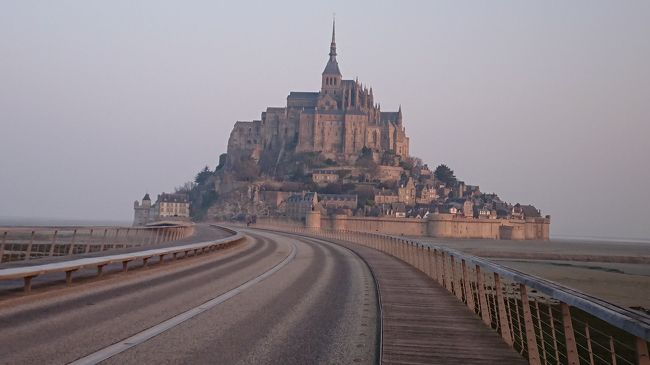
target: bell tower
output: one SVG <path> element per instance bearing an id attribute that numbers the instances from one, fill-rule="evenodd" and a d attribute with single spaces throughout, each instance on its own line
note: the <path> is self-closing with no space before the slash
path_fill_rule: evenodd
<path id="1" fill-rule="evenodd" d="M 340 94 L 342 76 L 338 64 L 336 57 L 335 26 L 335 18 L 333 21 L 332 38 L 330 48 L 329 59 L 322 74 L 322 85 L 321 92 L 324 94 L 331 94 L 336 97 L 339 92 Z"/>

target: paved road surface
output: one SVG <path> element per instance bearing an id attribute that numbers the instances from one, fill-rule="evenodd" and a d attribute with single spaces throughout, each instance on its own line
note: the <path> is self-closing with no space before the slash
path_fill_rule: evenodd
<path id="1" fill-rule="evenodd" d="M 258 283 L 254 283 L 232 297 L 173 327 L 106 360 L 110 364 L 174 363 L 263 364 L 373 363 L 376 350 L 376 302 L 373 279 L 365 264 L 349 250 L 336 245 L 272 233 L 255 231 L 250 233 L 247 242 L 226 250 L 162 265 L 157 265 L 74 284 L 70 287 L 41 288 L 28 295 L 10 293 L 0 298 L 0 364 L 68 363 L 109 347 L 158 324 L 220 296 L 268 272 L 282 262 L 287 263 Z"/>

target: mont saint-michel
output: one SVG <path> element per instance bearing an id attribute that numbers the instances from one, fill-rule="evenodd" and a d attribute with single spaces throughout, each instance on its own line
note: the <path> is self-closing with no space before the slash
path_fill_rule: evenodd
<path id="1" fill-rule="evenodd" d="M 446 364 L 471 365 L 650 364 L 650 227 L 648 220 L 650 169 L 645 168 L 650 151 L 650 71 L 650 1 L 483 2 L 431 1 L 264 2 L 74 1 L 4 1 L 0 15 L 0 168 L 0 364 L 190 364 L 295 365 L 310 364 L 415 365 Z"/>
<path id="2" fill-rule="evenodd" d="M 195 181 L 177 189 L 175 199 L 187 206 L 194 220 L 245 220 L 251 222 L 272 220 L 274 224 L 304 225 L 314 228 L 346 229 L 416 236 L 507 239 L 549 239 L 550 218 L 531 205 L 505 202 L 496 194 L 481 191 L 480 187 L 458 179 L 451 168 L 442 163 L 434 169 L 409 152 L 409 139 L 401 106 L 396 110 L 384 111 L 374 96 L 373 89 L 357 79 L 345 79 L 338 62 L 335 27 L 334 23 L 327 61 L 321 75 L 320 91 L 290 91 L 285 106 L 267 108 L 258 120 L 236 122 L 228 140 L 227 153 L 222 154 L 214 172 L 207 167 L 197 175 Z M 135 203 L 136 216 L 134 224 L 143 224 L 161 217 L 168 219 L 176 215 L 160 205 L 169 205 L 170 195 L 164 193 L 154 205 L 147 199 Z"/>
<path id="3" fill-rule="evenodd" d="M 335 36 L 335 29 L 333 29 L 328 61 L 322 73 L 321 90 L 314 92 L 289 92 L 286 107 L 269 107 L 262 115 L 261 120 L 249 122 L 236 122 L 228 143 L 228 160 L 231 165 L 242 159 L 251 158 L 262 163 L 265 172 L 272 173 L 285 154 L 316 153 L 336 164 L 353 164 L 360 156 L 364 148 L 369 149 L 377 156 L 383 156 L 390 153 L 398 159 L 405 160 L 409 158 L 409 141 L 403 125 L 401 109 L 397 111 L 382 111 L 380 105 L 375 102 L 372 88 L 368 88 L 357 80 L 344 80 L 337 60 Z"/>

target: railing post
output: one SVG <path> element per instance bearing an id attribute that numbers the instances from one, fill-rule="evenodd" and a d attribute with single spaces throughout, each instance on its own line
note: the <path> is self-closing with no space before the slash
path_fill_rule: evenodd
<path id="1" fill-rule="evenodd" d="M 563 322 L 567 353 L 567 357 L 568 365 L 580 365 L 579 360 L 576 341 L 572 323 L 572 319 L 569 305 L 562 302 L 561 307 Z"/>
<path id="2" fill-rule="evenodd" d="M 427 275 L 429 278 L 433 278 L 432 269 L 432 256 L 431 247 L 429 246 L 427 246 L 427 253 L 426 257 L 427 265 Z"/>
<path id="3" fill-rule="evenodd" d="M 422 243 L 420 246 L 419 254 L 420 258 L 420 269 L 425 275 L 429 275 L 427 273 L 427 270 L 428 272 L 426 264 L 427 260 L 426 259 L 427 255 L 426 254 L 425 247 Z"/>
<path id="4" fill-rule="evenodd" d="M 647 343 L 644 339 L 636 337 L 636 345 L 637 363 L 640 365 L 650 365 L 650 358 L 648 350 Z"/>
<path id="5" fill-rule="evenodd" d="M 92 243 L 92 238 L 94 230 L 95 229 L 90 229 L 89 236 L 88 240 L 86 244 L 85 253 L 88 253 L 90 251 L 90 247 Z"/>
<path id="6" fill-rule="evenodd" d="M 519 338 L 521 342 L 521 351 L 523 355 L 524 344 L 523 346 L 524 340 L 524 333 L 522 329 L 522 323 L 521 319 L 522 317 L 519 312 L 519 306 L 515 303 L 516 316 L 517 320 L 517 329 L 519 334 Z M 516 338 L 514 336 L 514 323 L 511 309 L 510 308 L 510 300 L 506 297 L 507 308 L 510 315 L 510 329 L 513 336 L 513 342 L 516 342 Z M 506 291 L 507 294 L 507 288 Z"/>
<path id="7" fill-rule="evenodd" d="M 526 286 L 520 283 L 519 287 L 522 303 L 524 320 L 527 344 L 528 352 L 528 357 L 530 365 L 541 365 L 540 355 L 537 343 L 535 330 Z"/>
<path id="8" fill-rule="evenodd" d="M 417 269 L 418 269 L 417 258 L 417 247 L 415 243 L 411 242 L 409 242 L 410 252 L 410 256 L 411 260 L 410 264 Z"/>
<path id="9" fill-rule="evenodd" d="M 614 343 L 614 340 L 612 336 L 610 336 L 609 345 L 610 346 L 611 362 L 612 365 L 617 365 L 617 360 Z"/>
<path id="10" fill-rule="evenodd" d="M 129 235 L 131 228 L 127 228 L 124 239 L 125 241 L 125 247 L 129 247 L 133 246 L 129 240 Z"/>
<path id="11" fill-rule="evenodd" d="M 498 314 L 502 337 L 507 344 L 512 347 L 513 345 L 513 340 L 510 331 L 510 327 L 508 317 L 506 312 L 504 296 L 503 290 L 501 284 L 500 278 L 498 273 L 494 273 L 495 287 L 496 294 L 497 298 Z"/>
<path id="12" fill-rule="evenodd" d="M 393 238 L 393 256 L 397 258 L 400 258 L 401 250 L 401 246 L 400 242 L 397 238 Z"/>
<path id="13" fill-rule="evenodd" d="M 105 228 L 104 230 L 104 234 L 102 240 L 102 242 L 100 246 L 100 252 L 104 251 L 107 238 L 108 229 Z"/>
<path id="14" fill-rule="evenodd" d="M 117 248 L 117 244 L 119 236 L 119 228 L 117 228 L 115 232 L 114 242 L 113 247 L 115 249 Z"/>
<path id="15" fill-rule="evenodd" d="M 403 240 L 401 240 L 404 246 L 404 260 L 408 263 L 410 264 L 411 248 L 409 243 L 402 239 Z"/>
<path id="16" fill-rule="evenodd" d="M 52 241 L 50 246 L 49 255 L 47 256 L 53 256 L 54 254 L 54 250 L 56 242 L 56 238 L 58 233 L 58 230 L 55 230 L 53 234 Z"/>
<path id="17" fill-rule="evenodd" d="M 483 275 L 481 271 L 480 266 L 476 265 L 476 270 L 478 293 L 480 310 L 482 319 L 485 324 L 489 327 L 491 327 L 491 322 L 490 311 L 487 304 L 487 299 L 485 289 L 485 284 Z"/>
<path id="18" fill-rule="evenodd" d="M 470 282 L 469 271 L 467 267 L 466 261 L 462 258 L 461 265 L 462 263 L 463 278 L 465 291 L 466 303 L 468 307 L 472 312 L 476 312 L 474 300 L 473 290 Z"/>
<path id="19" fill-rule="evenodd" d="M 449 276 L 447 268 L 448 266 L 445 251 L 440 251 L 441 270 L 442 282 L 442 286 L 450 292 L 451 292 L 450 285 L 449 287 L 448 280 Z"/>
<path id="20" fill-rule="evenodd" d="M 408 241 L 411 247 L 411 253 L 412 261 L 411 265 L 417 269 L 419 269 L 418 264 L 418 244 L 413 242 Z"/>
<path id="21" fill-rule="evenodd" d="M 462 302 L 463 302 L 464 291 L 462 279 L 462 267 L 459 267 L 459 263 L 456 257 L 453 264 L 454 276 L 454 277 L 456 281 L 455 284 L 456 288 L 456 295 L 458 299 Z"/>
<path id="22" fill-rule="evenodd" d="M 413 256 L 414 262 L 413 266 L 417 269 L 420 270 L 420 254 L 419 256 L 420 247 L 419 243 L 412 243 L 413 247 Z"/>
<path id="23" fill-rule="evenodd" d="M 33 243 L 34 238 L 35 234 L 35 230 L 31 232 L 30 241 L 28 245 L 25 257 L 25 260 L 29 260 L 31 258 L 31 254 Z"/>
<path id="24" fill-rule="evenodd" d="M 455 260 L 454 256 L 450 254 L 449 256 L 450 260 L 450 284 L 451 292 L 455 294 L 456 297 L 462 300 L 462 294 L 460 293 L 460 289 L 458 285 L 459 280 L 457 279 L 457 275 L 455 271 Z"/>
<path id="25" fill-rule="evenodd" d="M 135 233 L 133 238 L 134 246 L 138 246 L 137 247 L 141 246 L 140 240 L 141 232 L 139 228 L 134 228 Z"/>
<path id="26" fill-rule="evenodd" d="M 443 286 L 441 278 L 441 269 L 439 261 L 439 255 L 438 251 L 435 247 L 433 250 L 433 260 L 434 278 L 438 283 L 439 285 Z"/>
<path id="27" fill-rule="evenodd" d="M 592 343 L 588 323 L 585 323 L 585 335 L 587 343 L 587 348 L 589 356 L 590 361 L 590 365 L 594 365 L 594 356 L 592 347 Z"/>
<path id="28" fill-rule="evenodd" d="M 5 250 L 5 247 L 6 237 L 8 233 L 7 231 L 4 231 L 3 235 L 2 240 L 0 243 L 0 263 L 2 263 Z"/>
<path id="29" fill-rule="evenodd" d="M 150 238 L 149 232 L 144 228 L 138 228 L 141 237 L 140 240 L 140 246 L 145 246 L 147 245 Z"/>
<path id="30" fill-rule="evenodd" d="M 544 336 L 544 331 L 543 331 L 541 315 L 537 298 L 534 299 L 534 300 L 538 326 L 539 330 L 541 349 L 541 360 L 543 364 L 547 364 L 546 347 Z"/>
<path id="31" fill-rule="evenodd" d="M 74 252 L 74 247 L 76 239 L 77 231 L 77 229 L 74 229 L 73 234 L 73 235 L 70 246 L 68 253 L 68 255 L 72 255 Z"/>
<path id="32" fill-rule="evenodd" d="M 515 335 L 513 318 L 515 317 L 513 314 L 508 295 L 508 291 L 507 286 L 505 290 L 507 294 L 504 296 L 506 313 L 508 316 L 509 322 L 508 320 L 509 330 L 511 335 L 513 339 L 513 343 L 516 343 L 517 338 Z M 524 338 L 521 329 L 521 322 L 519 314 L 518 306 L 516 306 L 516 317 L 518 320 L 518 329 L 519 339 L 522 341 L 521 346 L 522 351 L 520 352 L 523 354 L 524 345 L 523 344 Z"/>
<path id="33" fill-rule="evenodd" d="M 550 304 L 548 304 L 549 320 L 551 328 L 555 358 L 558 365 L 560 364 L 560 356 L 559 352 L 558 343 L 555 327 L 553 312 L 552 308 Z"/>

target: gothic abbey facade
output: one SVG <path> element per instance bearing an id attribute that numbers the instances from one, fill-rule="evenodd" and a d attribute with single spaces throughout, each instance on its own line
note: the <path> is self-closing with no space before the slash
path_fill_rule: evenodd
<path id="1" fill-rule="evenodd" d="M 397 112 L 382 112 L 379 104 L 375 103 L 372 88 L 368 89 L 356 80 L 343 80 L 336 57 L 335 29 L 333 25 L 332 38 L 328 62 L 322 74 L 321 90 L 317 92 L 292 92 L 288 95 L 286 107 L 270 107 L 262 113 L 261 120 L 236 122 L 228 142 L 228 162 L 235 165 L 241 158 L 251 158 L 257 162 L 261 159 L 267 159 L 267 165 L 279 161 L 283 154 L 290 153 L 317 152 L 330 159 L 343 163 L 351 163 L 357 158 L 364 147 L 379 153 L 390 151 L 401 157 L 409 157 L 409 141 L 403 125 L 401 106 Z"/>

